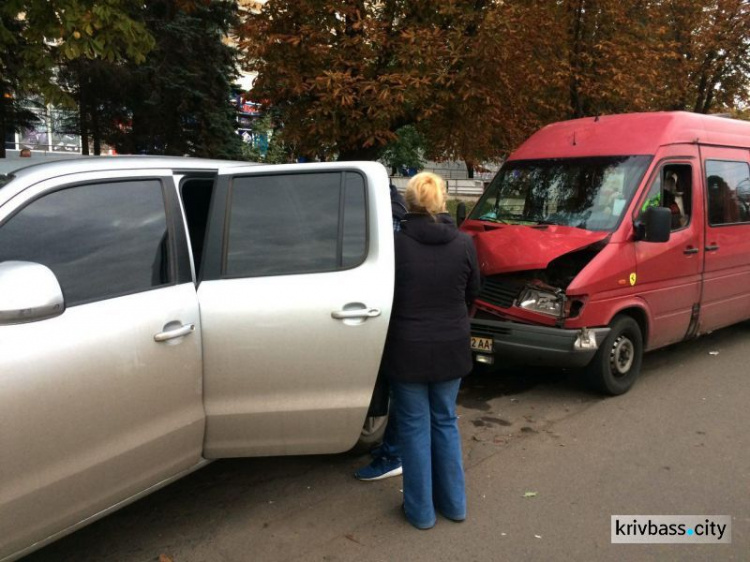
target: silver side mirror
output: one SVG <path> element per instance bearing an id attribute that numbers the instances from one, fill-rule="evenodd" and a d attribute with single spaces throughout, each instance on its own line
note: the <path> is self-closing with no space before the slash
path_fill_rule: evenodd
<path id="1" fill-rule="evenodd" d="M 62 314 L 65 308 L 64 299 L 60 285 L 54 273 L 47 267 L 37 263 L 18 261 L 8 261 L 0 263 L 0 325 L 18 324 L 50 318 Z"/>

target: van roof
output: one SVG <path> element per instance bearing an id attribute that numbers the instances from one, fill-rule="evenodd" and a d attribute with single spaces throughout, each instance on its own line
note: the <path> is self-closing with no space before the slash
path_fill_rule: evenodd
<path id="1" fill-rule="evenodd" d="M 675 144 L 703 144 L 750 148 L 750 122 L 723 117 L 685 112 L 651 112 L 589 117 L 550 124 L 534 134 L 511 155 L 509 160 L 520 160 L 544 158 L 565 158 L 589 156 L 638 155 L 654 155 L 660 146 Z"/>

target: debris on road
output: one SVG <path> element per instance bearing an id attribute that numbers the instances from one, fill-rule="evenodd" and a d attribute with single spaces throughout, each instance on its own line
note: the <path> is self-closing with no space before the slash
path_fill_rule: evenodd
<path id="1" fill-rule="evenodd" d="M 524 498 L 532 498 L 537 496 L 538 495 L 537 492 L 533 491 L 526 491 L 524 494 Z"/>
<path id="2" fill-rule="evenodd" d="M 350 534 L 345 534 L 344 537 L 349 540 L 357 544 L 364 546 L 363 543 L 362 543 L 355 538 L 354 535 Z"/>

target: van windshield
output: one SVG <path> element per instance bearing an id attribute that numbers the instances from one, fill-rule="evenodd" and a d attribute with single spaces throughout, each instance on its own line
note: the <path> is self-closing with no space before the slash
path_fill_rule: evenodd
<path id="1" fill-rule="evenodd" d="M 512 161 L 502 167 L 473 210 L 469 218 L 496 223 L 562 225 L 597 231 L 611 231 L 618 225 L 622 216 L 651 161 L 652 156 L 614 156 L 606 157 Z"/>

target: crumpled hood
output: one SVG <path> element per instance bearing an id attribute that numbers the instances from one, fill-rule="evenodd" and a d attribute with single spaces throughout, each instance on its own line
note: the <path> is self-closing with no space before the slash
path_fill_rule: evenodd
<path id="1" fill-rule="evenodd" d="M 566 226 L 551 226 L 539 228 L 517 225 L 501 225 L 494 229 L 478 233 L 474 235 L 481 273 L 485 276 L 517 271 L 543 269 L 554 259 L 570 252 L 578 250 L 609 237 L 609 232 L 590 231 Z"/>

